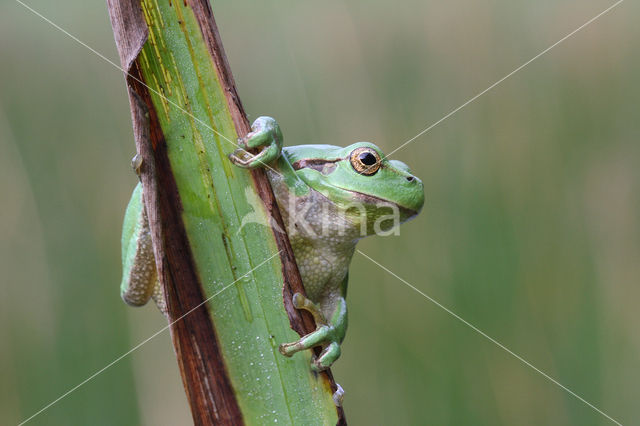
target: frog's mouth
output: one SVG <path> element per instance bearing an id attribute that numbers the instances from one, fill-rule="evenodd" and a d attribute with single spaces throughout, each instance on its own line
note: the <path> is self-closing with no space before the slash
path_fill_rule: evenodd
<path id="1" fill-rule="evenodd" d="M 409 220 L 415 217 L 420 212 L 417 210 L 405 207 L 397 203 L 387 200 L 371 195 L 352 190 L 348 190 L 344 188 L 339 188 L 348 192 L 353 195 L 353 202 L 359 202 L 365 205 L 369 205 L 383 208 L 386 206 L 392 205 L 398 208 L 400 213 L 401 221 L 404 222 Z"/>

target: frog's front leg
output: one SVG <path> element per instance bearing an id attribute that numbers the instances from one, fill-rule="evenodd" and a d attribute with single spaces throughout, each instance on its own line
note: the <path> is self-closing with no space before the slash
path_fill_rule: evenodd
<path id="1" fill-rule="evenodd" d="M 238 166 L 245 168 L 255 168 L 260 166 L 264 166 L 278 158 L 281 152 L 283 143 L 283 136 L 278 124 L 275 119 L 265 116 L 261 116 L 254 121 L 251 127 L 252 131 L 242 138 L 238 139 L 239 148 L 229 155 L 229 159 Z M 262 148 L 258 154 L 253 155 L 246 150 Z"/>
<path id="2" fill-rule="evenodd" d="M 316 330 L 304 336 L 297 341 L 280 345 L 279 349 L 282 354 L 286 356 L 291 356 L 297 352 L 318 346 L 322 346 L 322 351 L 319 356 L 315 357 L 311 364 L 312 371 L 321 371 L 329 368 L 339 357 L 341 353 L 340 345 L 345 335 L 347 327 L 347 310 L 346 301 L 343 293 L 336 297 L 335 305 L 330 319 L 326 321 L 324 316 L 317 305 L 297 292 L 292 299 L 295 308 L 309 311 L 313 316 L 316 322 Z"/>

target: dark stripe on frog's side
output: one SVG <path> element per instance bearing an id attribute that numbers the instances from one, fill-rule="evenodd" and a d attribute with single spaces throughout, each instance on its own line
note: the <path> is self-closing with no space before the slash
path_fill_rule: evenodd
<path id="1" fill-rule="evenodd" d="M 316 158 L 299 160 L 292 163 L 292 166 L 295 171 L 305 168 L 310 168 L 320 172 L 324 175 L 328 175 L 333 172 L 336 168 L 335 163 L 340 162 L 338 161 L 348 160 L 348 156 L 344 158 L 338 158 L 329 160 L 325 159 Z M 380 165 L 380 169 L 386 168 L 392 171 L 397 174 L 402 175 L 400 172 L 393 167 L 390 167 L 386 164 L 383 161 Z"/>
<path id="2" fill-rule="evenodd" d="M 293 169 L 297 171 L 304 168 L 310 168 L 316 170 L 324 175 L 328 175 L 335 171 L 337 167 L 335 163 L 346 159 L 344 158 L 337 158 L 332 160 L 322 159 L 317 159 L 306 159 L 295 161 L 292 165 Z"/>

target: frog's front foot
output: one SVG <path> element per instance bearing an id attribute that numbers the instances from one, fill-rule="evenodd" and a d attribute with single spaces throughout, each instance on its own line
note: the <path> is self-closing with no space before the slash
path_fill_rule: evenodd
<path id="1" fill-rule="evenodd" d="M 255 168 L 260 166 L 264 166 L 278 158 L 281 152 L 283 143 L 283 138 L 282 133 L 276 120 L 270 117 L 263 116 L 256 119 L 251 126 L 251 132 L 244 137 L 238 140 L 239 148 L 229 155 L 229 159 L 237 166 L 245 168 Z M 247 150 L 260 149 L 259 153 L 254 155 Z"/>
<path id="2" fill-rule="evenodd" d="M 279 345 L 279 351 L 288 358 L 297 352 L 322 345 L 323 349 L 319 356 L 314 356 L 311 363 L 311 370 L 318 372 L 328 369 L 339 357 L 341 352 L 340 343 L 342 339 L 340 331 L 335 327 L 329 324 L 320 310 L 314 303 L 299 293 L 295 293 L 292 299 L 293 304 L 295 308 L 306 310 L 312 314 L 317 326 L 316 330 L 304 336 L 297 341 Z"/>

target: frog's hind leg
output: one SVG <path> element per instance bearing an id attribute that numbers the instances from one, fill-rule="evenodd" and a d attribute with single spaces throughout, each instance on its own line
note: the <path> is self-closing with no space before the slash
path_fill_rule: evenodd
<path id="1" fill-rule="evenodd" d="M 332 342 L 325 347 L 317 358 L 313 360 L 311 366 L 312 370 L 317 372 L 322 371 L 327 369 L 340 357 L 341 351 L 340 344 L 337 342 Z"/>
<path id="2" fill-rule="evenodd" d="M 280 345 L 279 350 L 282 354 L 289 357 L 297 352 L 317 346 L 322 346 L 322 351 L 318 357 L 313 359 L 311 365 L 311 369 L 317 372 L 328 369 L 339 357 L 341 353 L 340 344 L 344 336 L 347 324 L 346 302 L 344 298 L 345 291 L 338 300 L 330 321 L 327 321 L 326 317 L 318 306 L 310 300 L 298 293 L 294 294 L 292 301 L 295 308 L 306 310 L 312 314 L 316 322 L 316 330 L 302 337 L 297 341 Z M 346 284 L 346 276 L 344 282 Z"/>
<path id="3" fill-rule="evenodd" d="M 284 356 L 290 356 L 299 351 L 322 345 L 323 349 L 319 356 L 312 361 L 311 368 L 315 371 L 321 371 L 329 368 L 334 361 L 339 358 L 341 352 L 339 343 L 334 340 L 332 334 L 332 327 L 329 326 L 325 317 L 317 305 L 299 293 L 295 293 L 292 299 L 293 304 L 295 308 L 305 310 L 311 313 L 314 318 L 317 327 L 315 331 L 306 335 L 294 342 L 280 345 L 279 350 Z"/>
<path id="4" fill-rule="evenodd" d="M 330 329 L 327 325 L 322 325 L 313 332 L 306 335 L 296 341 L 291 343 L 281 344 L 279 347 L 279 352 L 288 357 L 291 356 L 297 352 L 317 346 L 321 345 L 329 339 L 330 335 Z"/>
<path id="5" fill-rule="evenodd" d="M 152 297 L 157 306 L 163 314 L 163 315 L 167 316 L 168 312 L 164 295 L 164 289 L 161 283 L 156 279 L 156 281 L 151 298 Z"/>
<path id="6" fill-rule="evenodd" d="M 133 193 L 126 212 L 123 228 L 122 247 L 123 276 L 121 286 L 121 297 L 128 304 L 134 306 L 141 306 L 147 303 L 150 298 L 154 299 L 162 312 L 166 313 L 162 286 L 158 283 L 156 267 L 147 215 L 144 207 L 142 191 L 142 187 L 139 183 Z"/>
<path id="7" fill-rule="evenodd" d="M 310 313 L 313 317 L 317 327 L 323 325 L 327 325 L 327 321 L 319 306 L 318 306 L 300 293 L 295 293 L 292 298 L 292 302 L 293 306 L 297 309 L 301 309 L 305 310 Z"/>

